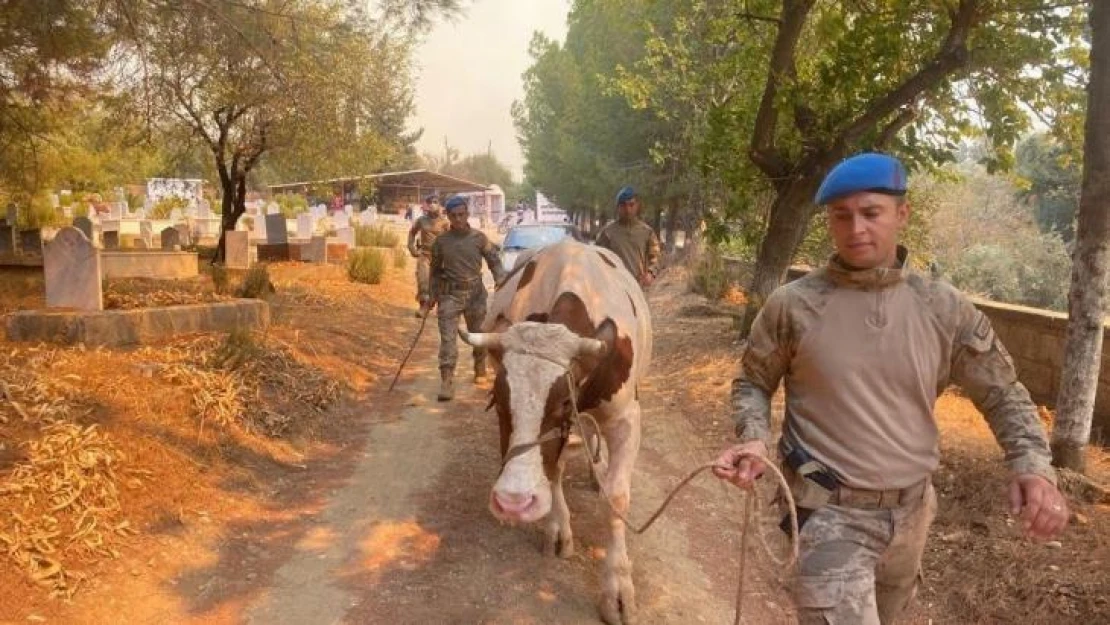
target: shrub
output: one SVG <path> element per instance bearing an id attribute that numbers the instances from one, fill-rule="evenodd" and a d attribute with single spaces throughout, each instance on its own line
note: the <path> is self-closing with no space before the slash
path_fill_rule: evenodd
<path id="1" fill-rule="evenodd" d="M 690 276 L 692 290 L 712 300 L 720 300 L 729 289 L 729 278 L 720 252 L 713 248 L 708 248 L 695 260 Z"/>
<path id="2" fill-rule="evenodd" d="M 379 284 L 385 271 L 386 258 L 378 249 L 356 249 L 349 252 L 347 268 L 349 278 L 354 281 L 369 284 Z"/>
<path id="3" fill-rule="evenodd" d="M 281 212 L 287 219 L 294 218 L 299 214 L 308 211 L 308 204 L 306 199 L 302 195 L 283 193 L 274 197 L 274 201 L 278 204 Z"/>
<path id="4" fill-rule="evenodd" d="M 271 294 L 276 292 L 269 278 L 268 269 L 266 263 L 258 263 L 250 267 L 246 273 L 244 280 L 237 294 L 241 298 L 265 299 Z"/>
<path id="5" fill-rule="evenodd" d="M 392 247 L 393 261 L 393 266 L 398 269 L 402 269 L 407 266 L 408 251 L 400 247 Z"/>
<path id="6" fill-rule="evenodd" d="M 175 208 L 183 211 L 188 205 L 188 201 L 183 198 L 173 196 L 169 196 L 161 199 L 152 206 L 149 218 L 154 219 L 168 219 Z"/>
<path id="7" fill-rule="evenodd" d="M 366 226 L 360 225 L 355 227 L 355 238 L 356 246 L 361 247 L 397 247 L 400 243 L 400 237 L 398 233 L 386 226 Z"/>
<path id="8" fill-rule="evenodd" d="M 219 294 L 226 294 L 229 290 L 229 280 L 228 271 L 225 265 L 221 264 L 215 264 L 211 266 L 210 274 L 215 292 Z"/>

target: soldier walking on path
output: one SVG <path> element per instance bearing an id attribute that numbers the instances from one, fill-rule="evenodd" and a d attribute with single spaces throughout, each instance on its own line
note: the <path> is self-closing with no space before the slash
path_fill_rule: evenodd
<path id="1" fill-rule="evenodd" d="M 449 229 L 449 223 L 447 219 L 442 213 L 435 195 L 429 195 L 424 199 L 423 206 L 424 214 L 415 220 L 408 234 L 408 252 L 417 259 L 416 274 L 418 289 L 416 297 L 420 308 L 416 311 L 416 316 L 420 317 L 427 313 L 430 308 L 431 297 L 429 272 L 432 247 L 436 238 Z"/>
<path id="2" fill-rule="evenodd" d="M 656 234 L 648 224 L 639 218 L 640 202 L 632 187 L 625 186 L 618 192 L 617 199 L 618 218 L 605 226 L 597 236 L 595 243 L 614 252 L 623 262 L 642 287 L 650 287 L 659 271 L 660 243 Z"/>
<path id="3" fill-rule="evenodd" d="M 439 365 L 442 383 L 437 397 L 441 401 L 452 400 L 454 393 L 453 382 L 458 353 L 458 328 L 460 315 L 464 317 L 469 332 L 478 332 L 484 320 L 486 310 L 487 292 L 482 280 L 481 267 L 484 259 L 497 284 L 504 279 L 504 272 L 495 246 L 484 233 L 471 227 L 468 221 L 469 213 L 466 198 L 455 195 L 444 204 L 451 229 L 438 237 L 432 246 L 430 272 L 432 300 L 430 308 L 438 305 L 438 323 L 440 334 Z M 473 348 L 474 374 L 475 384 L 484 381 L 486 374 L 486 352 L 484 348 Z"/>
<path id="4" fill-rule="evenodd" d="M 1057 534 L 1070 519 L 1066 502 L 1058 489 L 1045 434 L 1027 390 L 1017 379 L 1012 361 L 987 319 L 966 296 L 947 283 L 913 271 L 898 237 L 909 219 L 905 171 L 900 161 L 883 154 L 862 154 L 843 161 L 830 172 L 817 192 L 816 203 L 825 207 L 829 229 L 836 251 L 826 266 L 772 292 L 754 323 L 731 394 L 740 443 L 724 451 L 717 462 L 716 475 L 746 489 L 764 472 L 764 463 L 741 454 L 767 455 L 772 395 L 785 379 L 786 410 L 779 450 L 798 507 L 800 559 L 795 598 L 801 625 L 824 623 L 889 624 L 896 619 L 915 595 L 928 530 L 938 506 L 931 478 L 939 463 L 938 430 L 933 413 L 937 396 L 951 381 L 958 384 L 986 418 L 1002 449 L 1012 474 L 1008 503 L 1027 536 L 1045 540 Z"/>

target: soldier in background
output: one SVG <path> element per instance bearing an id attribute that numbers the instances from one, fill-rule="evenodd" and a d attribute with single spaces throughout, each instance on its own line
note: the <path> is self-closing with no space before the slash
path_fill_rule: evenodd
<path id="1" fill-rule="evenodd" d="M 824 206 L 836 252 L 826 266 L 772 292 L 753 324 L 732 394 L 740 443 L 721 453 L 715 475 L 747 489 L 764 472 L 764 463 L 741 455 L 746 452 L 766 456 L 770 433 L 771 399 L 782 380 L 786 380 L 786 413 L 779 450 L 798 510 L 800 558 L 795 595 L 799 624 L 837 623 L 886 624 L 895 621 L 915 595 L 926 538 L 938 506 L 931 478 L 939 463 L 938 432 L 933 413 L 937 395 L 951 382 L 958 383 L 991 425 L 1012 473 L 1009 494 L 1010 509 L 1028 536 L 1046 540 L 1060 531 L 1069 520 L 1068 506 L 1058 489 L 1045 434 L 1027 390 L 1018 380 L 1011 359 L 983 313 L 951 285 L 913 271 L 898 237 L 908 221 L 905 170 L 899 161 L 883 154 L 862 154 L 843 161 L 830 172 L 817 192 L 816 203 Z"/>
<path id="2" fill-rule="evenodd" d="M 485 318 L 487 294 L 481 275 L 482 262 L 484 258 L 496 284 L 502 282 L 505 273 L 501 265 L 497 248 L 484 233 L 471 227 L 468 221 L 469 213 L 466 199 L 457 195 L 450 198 L 444 205 L 451 228 L 435 240 L 431 252 L 431 292 L 433 296 L 431 306 L 438 306 L 438 323 L 440 335 L 439 364 L 441 375 L 441 386 L 437 397 L 441 401 L 450 401 L 454 394 L 453 378 L 458 356 L 457 335 L 460 316 L 464 317 L 469 332 L 478 332 Z M 484 348 L 473 348 L 474 382 L 481 383 L 486 379 L 486 352 Z"/>
<path id="3" fill-rule="evenodd" d="M 416 297 L 419 305 L 416 316 L 420 317 L 426 315 L 430 308 L 431 296 L 429 274 L 431 252 L 435 239 L 449 229 L 449 222 L 440 209 L 436 195 L 426 196 L 423 203 L 423 210 L 424 214 L 416 219 L 409 231 L 407 244 L 410 255 L 417 259 L 416 276 L 418 289 Z"/>
<path id="4" fill-rule="evenodd" d="M 616 199 L 617 203 L 618 216 L 616 220 L 606 225 L 598 235 L 595 243 L 612 251 L 618 256 L 643 288 L 649 287 L 659 272 L 660 242 L 651 226 L 639 218 L 640 206 L 639 199 L 632 187 L 626 186 L 619 191 Z"/>

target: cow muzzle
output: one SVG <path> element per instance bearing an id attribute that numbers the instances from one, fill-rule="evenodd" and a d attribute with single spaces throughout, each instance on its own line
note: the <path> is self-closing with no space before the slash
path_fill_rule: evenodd
<path id="1" fill-rule="evenodd" d="M 551 507 L 551 495 L 549 486 L 545 483 L 542 487 L 517 491 L 502 489 L 496 486 L 492 489 L 489 504 L 491 513 L 501 521 L 526 523 L 536 521 L 547 515 Z"/>

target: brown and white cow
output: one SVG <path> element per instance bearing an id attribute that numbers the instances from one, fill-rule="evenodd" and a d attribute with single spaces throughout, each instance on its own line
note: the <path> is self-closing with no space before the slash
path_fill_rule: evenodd
<path id="1" fill-rule="evenodd" d="M 536 446 L 528 446 L 566 422 L 572 412 L 566 370 L 573 374 L 578 409 L 595 416 L 608 449 L 609 462 L 601 479 L 613 508 L 626 515 L 629 508 L 631 476 L 642 433 L 638 386 L 651 362 L 651 317 L 640 287 L 613 252 L 566 239 L 521 259 L 490 300 L 483 333 L 462 336 L 469 344 L 487 346 L 498 368 L 490 401 L 499 416 L 503 467 L 490 495 L 489 508 L 498 519 L 510 522 L 532 522 L 546 517 L 546 552 L 566 557 L 573 553 L 572 531 L 561 481 L 567 458 L 566 439 L 558 437 Z M 607 623 L 631 623 L 636 606 L 623 522 L 610 513 L 611 537 L 604 566 L 600 614 Z"/>

